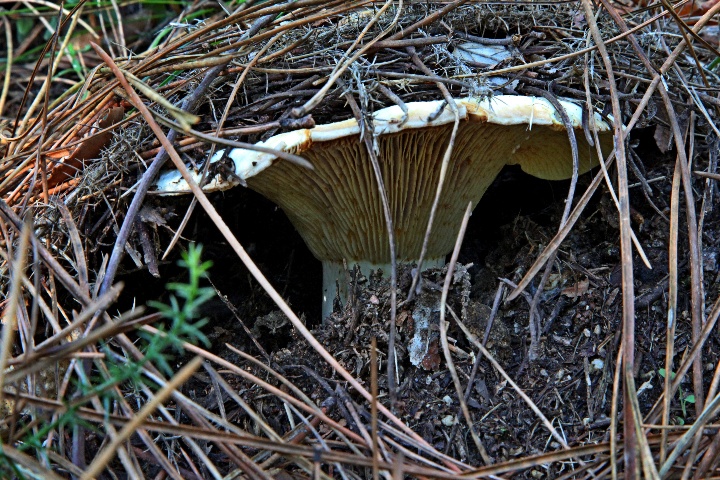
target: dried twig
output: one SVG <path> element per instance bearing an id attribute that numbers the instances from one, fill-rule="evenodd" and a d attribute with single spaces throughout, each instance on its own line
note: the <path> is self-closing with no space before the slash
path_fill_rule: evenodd
<path id="1" fill-rule="evenodd" d="M 447 266 L 447 271 L 441 295 L 440 306 L 440 338 L 444 356 L 451 376 L 454 384 L 459 403 L 465 419 L 466 423 L 477 449 L 486 465 L 490 465 L 492 462 L 483 444 L 474 427 L 474 422 L 467 405 L 463 392 L 462 386 L 453 362 L 449 347 L 447 335 L 448 322 L 445 319 L 445 313 L 448 308 L 447 303 L 449 289 L 453 279 L 455 271 L 455 267 L 470 216 L 472 212 L 472 203 L 469 203 L 464 214 L 451 258 Z"/>

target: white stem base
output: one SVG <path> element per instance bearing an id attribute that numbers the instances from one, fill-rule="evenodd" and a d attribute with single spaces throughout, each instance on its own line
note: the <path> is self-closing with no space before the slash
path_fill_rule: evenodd
<path id="1" fill-rule="evenodd" d="M 348 286 L 350 279 L 349 273 L 345 269 L 342 262 L 327 261 L 323 261 L 323 280 L 322 317 L 324 321 L 333 311 L 333 304 L 336 297 L 338 297 L 343 306 L 347 300 Z M 358 265 L 362 274 L 366 276 L 370 275 L 371 271 L 382 270 L 382 276 L 388 278 L 391 274 L 391 264 L 374 264 L 369 262 L 359 261 L 348 262 L 348 269 L 352 269 L 356 265 Z M 423 263 L 423 270 L 431 268 L 442 268 L 445 264 L 445 256 L 434 259 L 426 259 Z"/>

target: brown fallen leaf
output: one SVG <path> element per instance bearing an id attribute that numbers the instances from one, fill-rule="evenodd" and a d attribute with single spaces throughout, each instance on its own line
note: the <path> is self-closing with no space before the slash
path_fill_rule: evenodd
<path id="1" fill-rule="evenodd" d="M 100 152 L 110 141 L 112 137 L 112 131 L 109 130 L 98 134 L 92 133 L 96 131 L 105 129 L 120 122 L 123 118 L 125 112 L 123 106 L 116 106 L 107 109 L 102 116 L 91 129 L 87 132 L 87 138 L 68 154 L 67 151 L 57 152 L 51 156 L 61 161 L 53 168 L 47 184 L 51 188 L 76 176 L 77 172 L 83 168 L 85 160 L 96 158 Z"/>
<path id="2" fill-rule="evenodd" d="M 428 346 L 427 352 L 425 356 L 422 360 L 421 364 L 424 369 L 428 371 L 437 371 L 439 367 L 441 362 L 441 358 L 439 352 L 439 339 L 433 339 Z"/>
<path id="3" fill-rule="evenodd" d="M 569 298 L 577 298 L 583 295 L 588 291 L 589 285 L 589 279 L 585 278 L 585 279 L 578 282 L 571 286 L 564 288 L 561 293 Z"/>

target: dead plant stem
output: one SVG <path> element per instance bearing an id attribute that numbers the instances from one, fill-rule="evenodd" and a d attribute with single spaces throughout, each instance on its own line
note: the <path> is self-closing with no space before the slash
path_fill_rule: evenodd
<path id="1" fill-rule="evenodd" d="M 444 319 L 446 318 L 447 300 L 450 286 L 454 276 L 455 268 L 469 220 L 472 213 L 473 206 L 471 201 L 466 208 L 456 240 L 450 261 L 447 266 L 447 270 L 440 299 L 440 338 L 443 351 L 448 370 L 452 378 L 457 396 L 457 400 L 461 408 L 466 423 L 476 447 L 482 458 L 485 465 L 490 465 L 492 461 L 487 452 L 474 426 L 474 422 L 467 405 L 464 395 L 462 386 L 450 352 L 447 334 L 448 322 Z"/>
<path id="2" fill-rule="evenodd" d="M 21 230 L 20 243 L 15 253 L 15 259 L 12 265 L 11 275 L 12 279 L 8 296 L 9 301 L 3 316 L 2 338 L 0 340 L 0 403 L 2 403 L 4 394 L 4 387 L 7 381 L 5 372 L 8 362 L 12 355 L 13 341 L 15 337 L 15 330 L 17 323 L 19 305 L 23 303 L 22 282 L 23 273 L 25 269 L 30 239 L 31 224 L 27 221 Z"/>
<path id="3" fill-rule="evenodd" d="M 556 97 L 547 91 L 533 87 L 524 87 L 531 93 L 539 94 L 551 103 L 560 116 L 565 127 L 571 149 L 572 163 L 572 174 L 564 209 L 559 225 L 559 229 L 563 228 L 570 214 L 578 178 L 579 160 L 577 141 L 574 128 L 567 113 Z M 528 321 L 531 337 L 531 341 L 528 351 L 527 359 L 534 362 L 539 355 L 541 328 L 541 320 L 537 312 L 538 307 L 545 285 L 549 278 L 557 255 L 557 249 L 548 258 L 545 270 L 531 302 L 528 317 Z M 593 116 L 595 111 L 591 110 L 589 115 Z"/>
<path id="4" fill-rule="evenodd" d="M 653 79 L 628 126 L 629 131 L 639 117 L 639 112 L 645 108 L 652 94 L 658 87 L 669 117 L 681 168 L 682 180 L 686 201 L 686 208 L 691 274 L 691 301 L 693 341 L 698 342 L 703 322 L 701 290 L 700 257 L 696 214 L 688 162 L 680 130 L 669 95 L 665 86 L 661 81 L 663 75 L 669 70 L 685 47 L 686 43 L 685 39 L 674 49 L 657 74 L 634 37 L 630 36 L 629 41 L 649 72 L 655 74 Z M 695 409 L 698 416 L 703 407 L 702 367 L 699 356 L 693 368 L 693 380 L 696 397 Z M 701 17 L 692 29 L 695 33 L 699 32 L 710 19 L 720 11 L 720 3 L 716 3 Z M 606 6 L 622 31 L 627 29 L 623 19 L 610 7 Z M 605 4 L 608 0 L 602 0 Z"/>
<path id="5" fill-rule="evenodd" d="M 684 376 L 693 364 L 704 344 L 712 333 L 717 322 L 720 317 L 720 298 L 718 298 L 713 306 L 703 327 L 697 342 L 693 342 L 692 346 L 686 353 L 685 357 L 678 366 L 670 387 L 669 391 L 663 391 L 661 396 L 647 415 L 643 423 L 650 424 L 656 422 L 662 411 L 662 403 L 664 400 L 664 396 L 668 396 L 672 397 L 677 391 L 684 378 Z"/>
<path id="6" fill-rule="evenodd" d="M 391 25 L 352 55 L 353 56 L 349 56 L 352 50 L 367 31 L 387 9 L 391 5 L 391 1 L 386 1 L 383 7 L 376 13 L 360 35 L 357 40 L 345 53 L 344 60 L 339 63 L 321 89 L 303 105 L 292 110 L 292 115 L 297 118 L 304 116 L 316 107 L 322 100 L 330 89 L 340 78 L 344 73 L 355 61 L 392 30 L 396 25 L 402 10 L 402 0 L 401 0 L 397 13 Z M 358 119 L 359 124 L 361 119 Z"/>
<path id="7" fill-rule="evenodd" d="M 377 346 L 377 339 L 373 336 L 371 340 L 370 362 L 371 376 L 371 393 L 372 397 L 371 406 L 371 433 L 372 457 L 373 461 L 372 470 L 372 476 L 373 480 L 379 480 L 379 468 L 380 454 L 379 450 L 378 411 L 378 377 Z"/>
<path id="8" fill-rule="evenodd" d="M 387 38 L 386 41 L 392 41 L 401 39 L 408 35 L 425 26 L 430 24 L 458 7 L 468 2 L 470 0 L 456 0 L 449 3 L 444 7 L 423 18 L 414 24 Z"/>
<path id="9" fill-rule="evenodd" d="M 634 389 L 634 376 L 635 322 L 632 246 L 631 245 L 628 185 L 626 164 L 625 141 L 622 122 L 622 113 L 616 93 L 616 84 L 613 72 L 613 67 L 606 46 L 597 26 L 592 5 L 589 0 L 582 0 L 587 24 L 606 69 L 610 91 L 613 116 L 615 148 L 617 158 L 619 214 L 621 254 L 623 310 L 623 338 L 624 352 L 623 356 L 624 382 L 624 417 L 625 475 L 628 480 L 636 478 L 640 473 L 640 467 L 637 463 L 637 442 L 642 440 L 637 437 L 633 404 L 628 396 Z"/>
<path id="10" fill-rule="evenodd" d="M 7 16 L 3 16 L 2 20 L 5 27 L 5 34 L 7 51 L 6 56 L 6 65 L 2 88 L 0 92 L 0 118 L 3 115 L 5 104 L 9 90 L 11 81 L 11 76 L 13 61 L 13 38 L 11 26 Z"/>
<path id="11" fill-rule="evenodd" d="M 414 296 L 416 287 L 422 272 L 422 267 L 426 254 L 435 218 L 442 193 L 448 168 L 452 155 L 459 126 L 460 119 L 458 109 L 456 104 L 450 93 L 442 82 L 436 82 L 436 86 L 441 92 L 448 106 L 454 115 L 454 122 L 452 132 L 443 156 L 435 194 L 431 208 L 423 241 L 419 258 L 418 258 L 416 271 L 413 277 L 411 285 L 408 292 L 406 302 L 410 302 Z M 421 61 L 414 47 L 408 47 L 408 52 L 411 57 L 413 62 L 418 69 L 428 76 L 435 77 L 428 67 Z"/>
<path id="12" fill-rule="evenodd" d="M 279 34 L 271 38 L 263 47 L 242 72 L 235 84 L 227 101 L 221 118 L 214 132 L 214 137 L 219 137 L 219 133 L 225 123 L 229 114 L 231 105 L 233 105 L 238 91 L 243 84 L 245 79 L 254 66 L 263 57 L 266 52 L 285 32 L 280 32 Z M 197 199 L 193 197 L 180 224 L 176 230 L 168 246 L 163 254 L 162 259 L 165 259 L 180 238 L 197 204 Z M 215 145 L 213 142 L 207 155 L 207 160 L 203 166 L 202 176 L 204 179 L 210 167 L 210 159 L 214 153 L 215 149 Z M 256 23 L 257 29 L 273 20 L 273 16 L 268 15 L 259 19 Z"/>
<path id="13" fill-rule="evenodd" d="M 668 268 L 669 278 L 668 307 L 666 329 L 666 347 L 664 391 L 669 391 L 672 378 L 675 334 L 677 319 L 678 271 L 678 231 L 681 175 L 680 166 L 680 156 L 677 155 L 672 183 L 671 197 L 670 224 L 668 243 Z M 665 395 L 663 405 L 663 413 L 661 422 L 662 426 L 669 425 L 671 396 Z M 660 463 L 664 463 L 666 456 L 666 442 L 661 442 Z M 661 434 L 663 438 L 667 438 L 667 431 L 663 430 Z"/>
<path id="14" fill-rule="evenodd" d="M 125 245 L 132 231 L 135 219 L 143 203 L 149 189 L 167 159 L 167 149 L 161 149 L 145 172 L 136 188 L 136 192 L 125 214 L 124 219 L 112 250 L 100 291 L 101 294 L 108 290 L 113 282 L 125 250 Z M 224 64 L 210 68 L 205 74 L 203 79 L 190 96 L 183 101 L 181 109 L 191 112 L 195 109 L 207 89 L 224 67 Z M 177 135 L 177 131 L 173 129 L 167 133 L 167 139 L 169 143 L 173 142 Z"/>
<path id="15" fill-rule="evenodd" d="M 574 58 L 580 55 L 594 51 L 598 47 L 595 46 L 575 51 L 571 53 L 533 62 L 526 63 L 524 64 L 486 72 L 480 72 L 471 74 L 455 76 L 454 78 L 462 78 L 478 76 L 494 76 L 533 68 Z M 630 34 L 641 30 L 666 15 L 668 12 L 662 12 L 630 29 L 626 32 L 606 40 L 606 45 L 611 44 L 623 39 Z"/>
<path id="16" fill-rule="evenodd" d="M 10 133 L 10 137 L 2 137 L 3 142 L 7 142 L 4 156 L 8 157 L 13 150 L 13 143 L 26 137 L 30 132 L 40 121 L 40 117 L 35 117 L 31 122 L 31 126 L 27 129 L 23 129 L 25 122 L 29 117 L 28 112 L 24 108 L 26 102 L 31 94 L 31 87 L 43 63 L 48 50 L 51 46 L 51 42 L 46 42 L 41 52 L 37 57 L 38 59 L 27 83 L 28 87 L 25 90 L 19 106 L 18 105 L 15 121 L 12 122 L 12 128 Z M 66 15 L 58 24 L 57 31 L 62 31 L 65 27 L 67 22 L 73 19 L 78 10 L 85 4 L 87 0 L 80 0 Z M 48 77 L 43 85 L 47 84 L 51 81 L 51 77 Z M 19 125 L 20 134 L 16 137 L 14 136 L 18 130 Z M 21 114 L 25 114 L 25 119 L 21 121 Z M 96 35 L 91 28 L 88 29 L 94 35 Z M 39 98 L 42 94 L 35 93 Z"/>

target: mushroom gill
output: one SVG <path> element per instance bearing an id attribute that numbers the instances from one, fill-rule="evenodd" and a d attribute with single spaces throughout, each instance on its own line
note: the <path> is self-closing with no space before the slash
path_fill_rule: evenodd
<path id="1" fill-rule="evenodd" d="M 280 134 L 266 140 L 262 145 L 301 155 L 313 165 L 313 171 L 278 159 L 270 154 L 241 149 L 220 152 L 211 158 L 213 163 L 227 156 L 233 161 L 237 178 L 212 177 L 204 188 L 209 191 L 227 189 L 242 181 L 281 207 L 299 232 L 314 255 L 323 262 L 323 316 L 331 313 L 337 285 L 345 286 L 343 260 L 350 266 L 358 264 L 365 273 L 379 268 L 389 273 L 390 250 L 383 210 L 370 158 L 364 143 L 360 141 L 358 123 L 351 120 Z M 519 164 L 524 171 L 541 178 L 553 180 L 568 178 L 572 175 L 572 157 L 567 133 L 558 114 L 548 101 L 539 97 L 497 96 L 490 100 L 458 99 L 456 103 L 461 122 L 455 141 L 428 246 L 426 266 L 440 266 L 452 248 L 465 209 L 469 202 L 476 205 L 504 165 Z M 383 178 L 387 190 L 394 229 L 398 262 L 411 263 L 419 258 L 427 224 L 440 175 L 440 167 L 451 136 L 455 116 L 444 102 L 408 102 L 407 118 L 397 105 L 377 111 L 373 116 L 373 132 Z M 168 194 L 187 193 L 190 189 L 175 170 L 162 175 L 157 184 L 158 189 Z M 594 149 L 587 144 L 583 135 L 577 135 L 579 151 L 579 173 L 585 172 L 594 165 Z M 596 123 L 604 152 L 609 150 L 612 140 L 609 126 L 596 114 Z M 578 105 L 562 101 L 562 105 L 575 128 L 581 128 L 582 111 Z"/>

